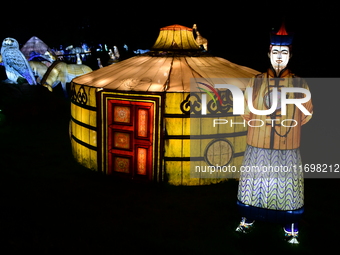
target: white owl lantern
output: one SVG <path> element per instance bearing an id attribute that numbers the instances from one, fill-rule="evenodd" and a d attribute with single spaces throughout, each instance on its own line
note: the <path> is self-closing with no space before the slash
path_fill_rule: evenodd
<path id="1" fill-rule="evenodd" d="M 7 38 L 3 40 L 1 50 L 2 61 L 4 65 L 6 72 L 7 78 L 13 83 L 17 83 L 18 78 L 21 77 L 27 80 L 30 85 L 37 85 L 36 81 L 31 68 L 28 62 L 22 53 L 19 49 L 19 45 L 16 39 L 12 38 Z"/>

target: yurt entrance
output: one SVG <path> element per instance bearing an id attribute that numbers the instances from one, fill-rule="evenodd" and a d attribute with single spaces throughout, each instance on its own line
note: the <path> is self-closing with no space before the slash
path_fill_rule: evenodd
<path id="1" fill-rule="evenodd" d="M 161 124 L 160 120 L 161 114 L 160 109 L 161 95 L 127 94 L 105 92 L 102 94 L 103 100 L 102 116 L 106 116 L 106 123 L 103 123 L 102 129 L 103 135 L 103 144 L 104 150 L 102 162 L 105 162 L 107 174 L 115 175 L 135 180 L 148 181 L 154 180 L 159 177 L 160 157 L 160 137 Z"/>

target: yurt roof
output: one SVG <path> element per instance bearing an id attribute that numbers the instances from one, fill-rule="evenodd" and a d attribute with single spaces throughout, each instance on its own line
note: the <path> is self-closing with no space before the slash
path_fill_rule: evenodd
<path id="1" fill-rule="evenodd" d="M 30 53 L 33 51 L 39 54 L 45 54 L 45 53 L 49 48 L 42 40 L 35 36 L 33 36 L 25 43 L 21 49 L 21 51 L 27 59 L 30 57 Z"/>
<path id="2" fill-rule="evenodd" d="M 196 54 L 192 54 L 191 47 L 186 55 L 182 50 L 179 54 L 176 50 L 172 51 L 171 44 L 169 41 L 173 41 L 173 38 L 182 38 L 179 42 L 183 42 L 183 30 L 192 35 L 185 38 L 190 38 L 187 45 L 197 45 L 192 34 L 192 29 L 178 25 L 174 25 L 162 28 L 161 31 L 170 31 L 174 32 L 173 37 L 164 37 L 160 34 L 155 44 L 169 45 L 168 52 L 157 51 L 133 57 L 109 66 L 91 72 L 73 79 L 73 83 L 112 90 L 123 91 L 163 92 L 190 92 L 190 83 L 192 78 L 203 78 L 207 80 L 218 78 L 220 83 L 224 83 L 228 78 L 249 78 L 260 72 L 247 67 L 235 64 L 225 59 L 201 53 L 201 49 L 196 49 Z M 236 84 L 241 88 L 245 88 L 246 82 Z"/>

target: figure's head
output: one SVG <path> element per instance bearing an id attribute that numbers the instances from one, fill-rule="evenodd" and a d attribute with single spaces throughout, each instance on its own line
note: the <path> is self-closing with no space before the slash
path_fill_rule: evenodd
<path id="1" fill-rule="evenodd" d="M 293 36 L 288 34 L 286 31 L 284 22 L 278 32 L 274 33 L 271 34 L 270 42 L 270 46 L 268 55 L 270 59 L 272 67 L 278 72 L 279 72 L 284 69 L 287 65 L 292 54 L 291 50 L 292 48 L 292 44 Z"/>
<path id="2" fill-rule="evenodd" d="M 271 62 L 271 64 L 274 69 L 279 71 L 285 68 L 286 68 L 287 65 L 291 56 L 290 49 L 290 47 L 285 45 L 270 45 L 269 57 Z"/>

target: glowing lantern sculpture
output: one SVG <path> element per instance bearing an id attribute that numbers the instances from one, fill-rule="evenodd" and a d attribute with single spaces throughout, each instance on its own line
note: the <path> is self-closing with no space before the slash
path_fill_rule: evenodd
<path id="1" fill-rule="evenodd" d="M 287 33 L 283 25 L 279 31 L 271 36 L 269 55 L 271 62 L 271 66 L 267 72 L 260 74 L 249 83 L 249 87 L 254 90 L 253 96 L 244 99 L 253 103 L 255 110 L 265 110 L 271 108 L 275 100 L 304 101 L 299 108 L 294 103 L 281 107 L 279 103 L 271 114 L 262 115 L 256 114 L 247 107 L 243 116 L 246 121 L 253 119 L 266 122 L 273 120 L 270 124 L 248 127 L 247 144 L 242 168 L 248 170 L 241 173 L 238 191 L 238 206 L 243 217 L 236 231 L 246 233 L 250 230 L 256 220 L 261 220 L 279 222 L 286 225 L 284 229 L 289 243 L 297 243 L 298 228 L 297 224 L 304 210 L 304 186 L 303 173 L 299 167 L 302 166 L 301 158 L 299 149 L 300 145 L 301 127 L 311 119 L 313 111 L 313 106 L 310 98 L 300 93 L 290 93 L 284 94 L 287 88 L 293 91 L 302 90 L 309 94 L 309 89 L 305 80 L 295 76 L 287 67 L 288 62 L 291 55 L 292 36 Z M 281 124 L 287 119 L 289 123 Z"/>
<path id="2" fill-rule="evenodd" d="M 17 83 L 19 79 L 23 78 L 31 85 L 37 85 L 35 78 L 27 60 L 19 49 L 19 44 L 17 40 L 13 38 L 5 38 L 2 43 L 1 52 L 1 60 L 5 68 L 8 80 L 12 83 Z"/>
<path id="3" fill-rule="evenodd" d="M 111 65 L 73 79 L 71 86 L 71 140 L 74 157 L 81 164 L 88 168 L 108 174 L 113 174 L 130 178 L 158 182 L 165 181 L 174 185 L 201 185 L 220 182 L 222 178 L 190 178 L 190 160 L 193 156 L 198 163 L 207 164 L 205 154 L 208 147 L 215 142 L 220 143 L 222 136 L 225 142 L 233 148 L 230 158 L 231 164 L 240 166 L 246 144 L 246 127 L 237 127 L 218 134 L 213 134 L 211 130 L 198 135 L 194 139 L 201 144 L 194 152 L 190 150 L 191 140 L 190 127 L 192 119 L 190 113 L 190 83 L 192 79 L 204 79 L 220 78 L 222 82 L 226 78 L 250 78 L 259 72 L 252 69 L 234 64 L 222 58 L 212 56 L 202 52 L 194 38 L 192 29 L 179 25 L 172 25 L 160 29 L 159 35 L 150 52 Z M 241 116 L 233 116 L 233 121 L 242 121 Z M 240 88 L 244 89 L 246 85 L 242 83 Z M 202 119 L 197 115 L 196 120 Z"/>
<path id="4" fill-rule="evenodd" d="M 38 55 L 42 55 L 43 56 L 47 51 L 51 51 L 47 44 L 45 44 L 42 40 L 35 36 L 33 36 L 26 42 L 20 50 L 23 53 L 27 60 L 31 60 L 32 56 L 32 53 L 34 53 Z"/>

